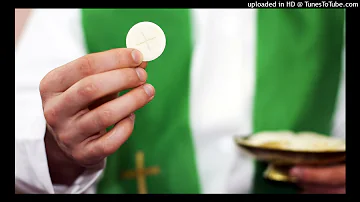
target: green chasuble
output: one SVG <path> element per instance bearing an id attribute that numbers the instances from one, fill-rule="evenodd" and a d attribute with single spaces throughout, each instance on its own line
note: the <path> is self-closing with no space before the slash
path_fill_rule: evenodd
<path id="1" fill-rule="evenodd" d="M 342 58 L 344 27 L 344 9 L 287 9 L 276 10 L 268 9 L 258 12 L 258 30 L 256 86 L 254 109 L 254 132 L 266 130 L 279 130 L 288 129 L 296 132 L 303 131 L 311 131 L 330 135 L 333 115 L 335 108 L 342 64 Z M 257 163 L 254 189 L 254 193 L 290 193 L 295 190 L 285 187 L 272 186 L 265 182 L 261 174 L 267 166 L 262 163 Z"/>
<path id="2" fill-rule="evenodd" d="M 153 101 L 136 112 L 135 129 L 127 142 L 114 154 L 108 157 L 105 172 L 97 188 L 98 193 L 138 193 L 138 184 L 142 182 L 130 177 L 137 166 L 136 155 L 140 150 L 144 156 L 144 167 L 153 167 L 152 171 L 147 171 L 146 181 L 147 193 L 201 193 L 201 189 L 196 162 L 194 145 L 190 126 L 189 115 L 190 68 L 193 50 L 191 9 L 84 9 L 82 13 L 84 36 L 89 53 L 103 51 L 115 48 L 126 47 L 125 41 L 128 30 L 137 23 L 143 21 L 150 21 L 159 25 L 164 31 L 167 41 L 164 53 L 157 59 L 148 64 L 148 82 L 156 88 L 156 95 Z M 344 9 L 260 9 L 257 13 L 256 82 L 255 89 L 253 127 L 254 132 L 274 130 L 312 131 L 330 135 L 331 127 L 341 73 L 342 60 L 341 56 L 343 45 Z M 297 193 L 292 187 L 273 185 L 262 178 L 266 165 L 256 162 L 253 193 Z"/>

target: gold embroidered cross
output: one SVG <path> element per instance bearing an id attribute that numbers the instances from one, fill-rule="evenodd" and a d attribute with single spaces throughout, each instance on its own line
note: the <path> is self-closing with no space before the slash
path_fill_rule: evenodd
<path id="1" fill-rule="evenodd" d="M 136 168 L 135 170 L 126 171 L 123 173 L 122 173 L 121 177 L 125 179 L 131 179 L 136 178 L 137 182 L 137 187 L 139 195 L 140 194 L 147 194 L 146 180 L 146 176 L 151 175 L 156 175 L 160 173 L 160 168 L 157 166 L 145 168 L 144 165 L 144 154 L 142 151 L 138 151 L 135 156 L 135 160 Z"/>

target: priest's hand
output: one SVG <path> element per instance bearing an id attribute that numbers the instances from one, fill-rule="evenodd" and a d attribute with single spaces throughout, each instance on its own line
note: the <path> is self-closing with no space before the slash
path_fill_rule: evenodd
<path id="1" fill-rule="evenodd" d="M 153 99 L 155 91 L 151 84 L 145 84 L 147 77 L 145 69 L 147 64 L 142 61 L 142 56 L 139 51 L 130 49 L 114 49 L 107 51 L 87 55 L 55 69 L 47 74 L 40 83 L 40 90 L 44 114 L 47 124 L 47 131 L 45 137 L 45 143 L 50 173 L 53 183 L 70 185 L 86 168 L 91 168 L 102 165 L 105 158 L 115 152 L 128 138 L 132 132 L 135 118 L 133 112 L 145 105 Z M 118 92 L 129 89 L 133 90 L 117 98 Z M 114 128 L 106 133 L 106 128 L 114 124 Z"/>
<path id="2" fill-rule="evenodd" d="M 301 189 L 302 188 L 304 194 L 346 194 L 346 164 L 342 165 L 338 165 L 326 167 L 295 167 L 291 170 L 290 174 L 297 180 L 297 183 Z"/>

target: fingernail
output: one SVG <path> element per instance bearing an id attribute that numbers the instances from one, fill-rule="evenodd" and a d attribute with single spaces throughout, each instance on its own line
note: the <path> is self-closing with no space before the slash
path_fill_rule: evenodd
<path id="1" fill-rule="evenodd" d="M 131 113 L 129 117 L 133 122 L 135 119 L 135 114 L 133 113 Z"/>
<path id="2" fill-rule="evenodd" d="M 146 73 L 144 69 L 140 68 L 136 68 L 135 70 L 138 76 L 140 81 L 143 82 L 146 80 Z"/>
<path id="3" fill-rule="evenodd" d="M 301 169 L 297 168 L 294 168 L 290 170 L 290 175 L 294 177 L 299 178 L 301 177 L 302 173 Z"/>
<path id="4" fill-rule="evenodd" d="M 153 86 L 149 84 L 145 84 L 144 87 L 144 89 L 146 93 L 149 97 L 152 97 L 154 94 L 154 87 Z"/>
<path id="5" fill-rule="evenodd" d="M 136 64 L 140 64 L 142 61 L 142 56 L 141 52 L 137 50 L 133 50 L 131 54 L 133 59 Z"/>

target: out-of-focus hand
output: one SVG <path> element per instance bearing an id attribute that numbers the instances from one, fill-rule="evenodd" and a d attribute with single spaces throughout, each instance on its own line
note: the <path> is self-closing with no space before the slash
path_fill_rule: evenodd
<path id="1" fill-rule="evenodd" d="M 302 193 L 307 194 L 346 194 L 346 164 L 341 164 L 343 165 L 339 165 L 324 167 L 300 167 L 302 166 L 295 167 L 290 171 L 290 175 L 297 179 L 297 183 L 302 189 Z"/>

